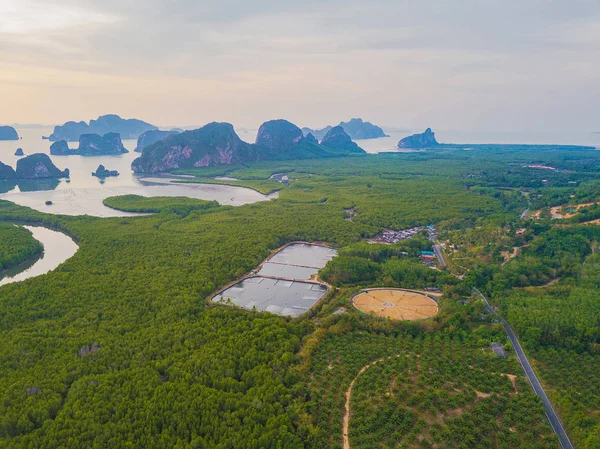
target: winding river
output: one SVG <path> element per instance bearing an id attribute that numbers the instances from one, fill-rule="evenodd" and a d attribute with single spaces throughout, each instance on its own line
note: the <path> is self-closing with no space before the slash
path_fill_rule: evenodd
<path id="1" fill-rule="evenodd" d="M 48 273 L 73 256 L 78 251 L 78 246 L 71 238 L 64 234 L 41 226 L 23 226 L 32 233 L 34 238 L 44 245 L 44 250 L 40 258 L 35 261 L 32 265 L 11 276 L 10 275 L 0 279 L 0 286 L 21 281 Z"/>

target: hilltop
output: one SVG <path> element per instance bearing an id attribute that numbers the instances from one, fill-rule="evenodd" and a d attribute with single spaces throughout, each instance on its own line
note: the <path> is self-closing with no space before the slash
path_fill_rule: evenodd
<path id="1" fill-rule="evenodd" d="M 333 139 L 326 147 L 304 137 L 301 129 L 286 120 L 272 120 L 265 123 L 260 127 L 255 144 L 246 143 L 239 138 L 231 124 L 213 122 L 198 129 L 168 136 L 162 140 L 145 147 L 141 157 L 133 161 L 132 167 L 135 172 L 157 173 L 180 168 L 193 168 L 227 164 L 239 164 L 269 160 L 283 160 L 337 157 L 365 153 L 360 147 L 348 148 L 347 141 L 341 142 Z"/>

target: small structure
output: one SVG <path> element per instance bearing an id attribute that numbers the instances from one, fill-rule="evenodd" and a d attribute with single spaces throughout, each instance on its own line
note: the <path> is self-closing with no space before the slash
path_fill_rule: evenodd
<path id="1" fill-rule="evenodd" d="M 431 261 L 435 260 L 436 257 L 434 252 L 430 251 L 421 251 L 421 255 L 422 259 Z"/>
<path id="2" fill-rule="evenodd" d="M 499 357 L 506 358 L 508 355 L 502 344 L 494 342 L 494 343 L 489 344 L 493 352 Z"/>

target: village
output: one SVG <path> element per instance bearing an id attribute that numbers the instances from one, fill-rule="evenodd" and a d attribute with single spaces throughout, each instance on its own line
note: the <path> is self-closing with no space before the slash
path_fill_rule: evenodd
<path id="1" fill-rule="evenodd" d="M 437 231 L 434 226 L 422 226 L 399 230 L 385 230 L 373 239 L 367 241 L 370 243 L 394 244 L 412 237 L 423 231 L 427 231 L 429 240 L 434 241 L 437 237 Z"/>

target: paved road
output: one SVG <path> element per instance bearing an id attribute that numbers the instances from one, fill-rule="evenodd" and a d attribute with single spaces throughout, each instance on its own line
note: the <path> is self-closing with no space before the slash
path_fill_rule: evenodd
<path id="1" fill-rule="evenodd" d="M 510 326 L 503 318 L 499 317 L 496 311 L 492 308 L 484 295 L 478 290 L 474 288 L 484 301 L 486 309 L 492 314 L 496 316 L 502 324 L 512 344 L 519 361 L 535 393 L 541 397 L 544 406 L 546 410 L 546 415 L 554 431 L 558 436 L 562 449 L 574 449 L 561 421 L 554 409 L 541 384 L 538 379 L 525 354 L 516 335 Z"/>
<path id="2" fill-rule="evenodd" d="M 446 262 L 444 260 L 440 246 L 436 244 L 434 244 L 433 247 L 433 249 L 438 259 L 440 264 L 445 267 L 446 266 Z"/>

